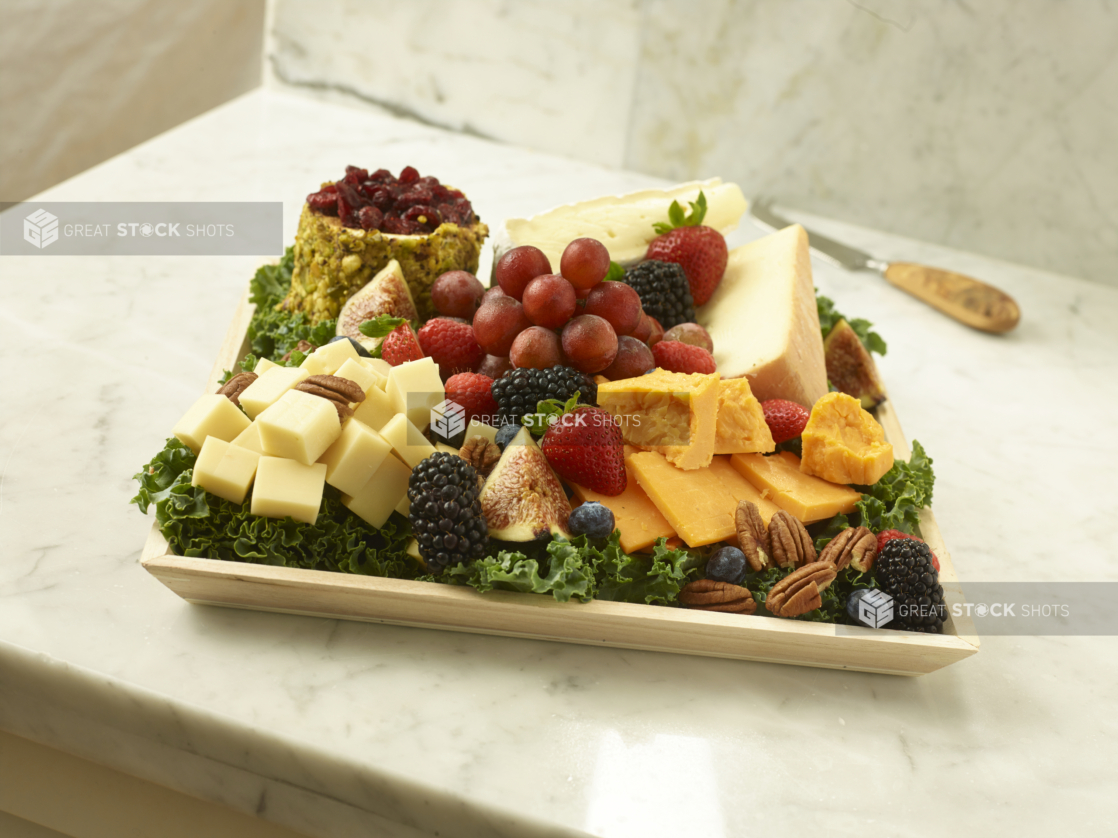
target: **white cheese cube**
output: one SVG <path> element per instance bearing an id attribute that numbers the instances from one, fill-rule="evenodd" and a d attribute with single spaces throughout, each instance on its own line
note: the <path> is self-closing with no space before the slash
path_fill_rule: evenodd
<path id="1" fill-rule="evenodd" d="M 265 456 L 260 458 L 252 496 L 250 510 L 253 515 L 276 518 L 290 517 L 298 521 L 312 524 L 316 521 L 321 504 L 327 468 L 324 464 L 317 463 L 306 465 L 287 459 Z"/>
<path id="2" fill-rule="evenodd" d="M 327 466 L 326 482 L 346 494 L 355 495 L 360 492 L 392 449 L 389 443 L 379 434 L 362 423 L 351 418 L 342 429 L 340 436 L 318 460 Z"/>
<path id="3" fill-rule="evenodd" d="M 496 440 L 496 433 L 499 428 L 495 425 L 479 421 L 475 418 L 470 420 L 465 433 L 464 440 L 468 440 L 474 437 L 480 436 L 495 444 Z"/>
<path id="4" fill-rule="evenodd" d="M 396 414 L 387 394 L 381 388 L 372 388 L 366 394 L 365 400 L 357 405 L 353 418 L 361 422 L 374 430 L 378 431 L 386 425 Z"/>
<path id="5" fill-rule="evenodd" d="M 260 414 L 256 420 L 264 453 L 271 457 L 285 457 L 306 465 L 313 464 L 340 435 L 341 428 L 336 407 L 330 400 L 297 390 L 289 390 L 277 402 Z"/>
<path id="6" fill-rule="evenodd" d="M 435 452 L 434 448 L 421 432 L 403 413 L 395 415 L 380 431 L 381 436 L 391 445 L 396 453 L 410 468 L 414 468 L 418 463 Z"/>
<path id="7" fill-rule="evenodd" d="M 312 375 L 324 374 L 329 375 L 334 374 L 343 364 L 347 360 L 356 360 L 360 357 L 349 340 L 338 340 L 319 347 L 307 357 L 300 366 Z"/>
<path id="8" fill-rule="evenodd" d="M 199 398 L 173 428 L 173 435 L 198 454 L 207 437 L 212 436 L 226 442 L 232 441 L 251 424 L 249 420 L 226 396 L 218 394 L 208 394 Z"/>
<path id="9" fill-rule="evenodd" d="M 422 430 L 430 424 L 430 413 L 433 408 L 445 399 L 445 393 L 438 367 L 433 359 L 428 357 L 393 367 L 388 376 L 386 390 L 396 412 L 406 414 L 410 421 Z"/>
<path id="10" fill-rule="evenodd" d="M 232 441 L 232 444 L 257 453 L 262 455 L 265 453 L 260 440 L 259 431 L 258 426 L 253 422 L 245 430 Z"/>
<path id="11" fill-rule="evenodd" d="M 379 383 L 382 379 L 379 374 L 353 359 L 347 359 L 337 370 L 334 375 L 353 381 L 367 394 L 370 389 L 379 388 Z"/>
<path id="12" fill-rule="evenodd" d="M 342 494 L 342 503 L 355 514 L 375 528 L 381 528 L 401 502 L 407 500 L 407 492 L 410 475 L 410 469 L 393 456 L 388 456 L 361 492 L 353 496 Z"/>
<path id="13" fill-rule="evenodd" d="M 249 417 L 254 419 L 269 407 L 275 403 L 286 393 L 308 377 L 309 373 L 301 368 L 285 367 L 274 365 L 257 378 L 239 397 L 239 401 Z"/>
<path id="14" fill-rule="evenodd" d="M 410 501 L 406 493 L 395 509 L 398 512 L 406 517 L 410 514 Z"/>
<path id="15" fill-rule="evenodd" d="M 280 366 L 266 358 L 259 358 L 253 370 L 258 376 L 261 375 L 269 369 Z"/>
<path id="16" fill-rule="evenodd" d="M 222 440 L 211 435 L 204 442 L 192 472 L 192 485 L 202 487 L 205 491 L 236 504 L 242 504 L 255 476 L 261 455 L 256 452 Z"/>
<path id="17" fill-rule="evenodd" d="M 382 358 L 370 358 L 360 357 L 361 363 L 378 373 L 384 378 L 385 382 L 382 387 L 386 386 L 388 376 L 393 366 Z"/>

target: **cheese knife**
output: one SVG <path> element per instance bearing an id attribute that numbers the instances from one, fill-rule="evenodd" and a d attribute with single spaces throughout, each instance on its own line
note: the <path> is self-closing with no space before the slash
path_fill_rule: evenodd
<path id="1" fill-rule="evenodd" d="M 892 284 L 960 322 L 973 328 L 992 333 L 1005 333 L 1015 328 L 1020 318 L 1020 310 L 1013 298 L 993 286 L 959 273 L 912 263 L 881 261 L 864 252 L 805 228 L 811 249 L 828 260 L 848 270 L 876 270 Z M 760 224 L 775 231 L 795 223 L 772 211 L 772 199 L 758 196 L 750 205 L 751 214 Z"/>

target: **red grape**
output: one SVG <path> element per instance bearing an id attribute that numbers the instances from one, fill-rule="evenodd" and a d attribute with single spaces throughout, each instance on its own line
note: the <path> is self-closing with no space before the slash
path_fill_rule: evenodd
<path id="1" fill-rule="evenodd" d="M 651 347 L 662 339 L 664 335 L 664 330 L 661 324 L 656 318 L 649 316 L 652 328 L 651 334 L 646 343 Z"/>
<path id="2" fill-rule="evenodd" d="M 618 347 L 618 338 L 611 325 L 603 318 L 590 314 L 583 314 L 569 321 L 562 331 L 562 349 L 574 367 L 587 374 L 597 373 L 609 366 L 616 356 Z"/>
<path id="3" fill-rule="evenodd" d="M 609 271 L 610 261 L 609 252 L 601 242 L 591 238 L 579 238 L 572 241 L 563 252 L 560 263 L 561 274 L 577 288 L 584 289 L 590 288 L 602 281 Z"/>
<path id="4" fill-rule="evenodd" d="M 630 334 L 643 342 L 647 342 L 652 333 L 652 326 L 651 319 L 642 311 L 641 319 L 635 330 Z"/>
<path id="5" fill-rule="evenodd" d="M 621 282 L 602 282 L 594 287 L 587 298 L 585 310 L 587 314 L 597 315 L 608 321 L 617 335 L 629 335 L 638 327 L 643 312 L 639 295 L 631 286 Z"/>
<path id="6" fill-rule="evenodd" d="M 510 361 L 514 367 L 544 369 L 562 364 L 562 357 L 559 337 L 555 332 L 541 326 L 531 326 L 520 333 L 514 341 L 510 351 Z"/>
<path id="7" fill-rule="evenodd" d="M 713 342 L 708 332 L 700 325 L 693 323 L 680 323 L 666 331 L 662 339 L 666 341 L 676 341 L 701 347 L 712 353 L 713 349 Z"/>
<path id="8" fill-rule="evenodd" d="M 613 381 L 641 376 L 656 365 L 652 352 L 648 346 L 637 338 L 630 336 L 620 336 L 618 340 L 618 347 L 617 354 L 614 360 L 601 374 Z"/>
<path id="9" fill-rule="evenodd" d="M 463 270 L 448 271 L 439 276 L 432 285 L 431 292 L 432 302 L 439 314 L 470 319 L 479 306 L 485 289 L 475 275 Z"/>
<path id="10" fill-rule="evenodd" d="M 474 316 L 473 325 L 476 341 L 488 355 L 507 356 L 517 335 L 531 325 L 524 313 L 522 305 L 512 297 L 498 297 L 485 302 Z"/>
<path id="11" fill-rule="evenodd" d="M 509 250 L 499 259 L 494 268 L 494 277 L 505 293 L 517 300 L 521 299 L 524 289 L 532 279 L 538 276 L 552 273 L 551 265 L 546 255 L 537 247 L 525 245 Z"/>
<path id="12" fill-rule="evenodd" d="M 565 324 L 575 312 L 576 304 L 575 288 L 560 275 L 548 274 L 533 279 L 523 291 L 523 304 L 525 312 L 531 322 L 539 326 L 550 328 L 558 328 Z"/>
<path id="13" fill-rule="evenodd" d="M 486 355 L 477 368 L 477 372 L 494 380 L 498 379 L 506 372 L 512 368 L 511 360 L 507 357 L 491 355 Z"/>

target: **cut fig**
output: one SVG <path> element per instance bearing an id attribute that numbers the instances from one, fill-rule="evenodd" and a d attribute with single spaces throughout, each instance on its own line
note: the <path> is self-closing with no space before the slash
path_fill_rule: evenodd
<path id="1" fill-rule="evenodd" d="M 336 334 L 354 339 L 370 350 L 375 349 L 382 339 L 365 337 L 358 328 L 363 322 L 385 314 L 411 321 L 419 320 L 419 316 L 408 285 L 404 278 L 400 265 L 396 260 L 391 260 L 379 273 L 349 299 L 342 308 L 337 320 Z"/>
<path id="2" fill-rule="evenodd" d="M 863 408 L 869 410 L 886 400 L 886 392 L 874 360 L 852 327 L 844 320 L 838 320 L 824 341 L 825 364 L 828 380 L 838 391 L 859 399 Z"/>
<path id="3" fill-rule="evenodd" d="M 547 535 L 569 535 L 568 524 L 571 508 L 561 484 L 526 427 L 522 428 L 506 447 L 482 489 L 479 500 L 492 538 L 525 543 Z"/>

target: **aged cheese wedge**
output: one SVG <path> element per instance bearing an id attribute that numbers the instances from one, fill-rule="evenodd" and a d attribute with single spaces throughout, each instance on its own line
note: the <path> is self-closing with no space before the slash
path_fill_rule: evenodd
<path id="1" fill-rule="evenodd" d="M 649 242 L 657 236 L 652 224 L 667 221 L 670 204 L 676 200 L 685 208 L 703 192 L 708 206 L 703 223 L 724 233 L 734 230 L 748 205 L 738 185 L 715 179 L 683 183 L 668 189 L 643 190 L 619 196 L 608 196 L 561 206 L 526 219 L 508 219 L 494 231 L 497 259 L 506 251 L 516 246 L 531 245 L 538 247 L 546 254 L 553 268 L 558 271 L 562 252 L 573 239 L 581 237 L 595 238 L 606 246 L 613 261 L 623 264 L 632 264 L 644 258 Z"/>
<path id="2" fill-rule="evenodd" d="M 685 471 L 672 465 L 659 453 L 647 451 L 633 454 L 627 460 L 638 483 L 680 537 L 691 547 L 714 543 L 734 536 L 736 532 L 734 517 L 737 501 L 715 471 L 705 468 Z"/>
<path id="3" fill-rule="evenodd" d="M 803 459 L 800 465 L 802 473 L 816 476 L 834 483 L 865 485 L 873 485 L 892 467 L 894 460 L 892 445 L 884 440 L 884 431 L 872 415 L 862 408 L 859 400 L 842 393 L 836 392 L 827 394 L 814 405 L 802 436 Z"/>
<path id="4" fill-rule="evenodd" d="M 671 464 L 685 470 L 702 468 L 709 464 L 714 453 L 718 403 L 718 374 L 681 374 L 658 369 L 650 374 L 603 384 L 598 386 L 598 405 L 615 416 L 625 443 L 663 454 Z"/>
<path id="5" fill-rule="evenodd" d="M 761 492 L 751 483 L 731 464 L 729 456 L 715 456 L 709 468 L 720 480 L 735 500 L 734 509 L 736 513 L 737 503 L 743 500 L 750 501 L 756 505 L 766 525 L 774 514 L 781 509 L 774 502 L 762 496 Z"/>
<path id="6" fill-rule="evenodd" d="M 768 453 L 775 450 L 775 444 L 759 401 L 752 394 L 748 378 L 722 379 L 719 383 L 717 420 L 714 454 L 719 455 L 738 453 Z"/>
<path id="7" fill-rule="evenodd" d="M 716 365 L 723 379 L 748 377 L 754 395 L 761 401 L 774 398 L 788 399 L 809 408 L 828 391 L 825 361 L 812 278 L 807 233 L 798 225 L 794 225 L 731 251 L 724 277 L 710 301 L 698 311 L 698 320 L 712 336 Z"/>
<path id="8" fill-rule="evenodd" d="M 848 487 L 828 482 L 800 472 L 800 459 L 790 452 L 765 457 L 759 454 L 736 454 L 731 456 L 731 464 L 768 500 L 806 524 L 832 517 L 840 513 L 851 513 L 861 495 Z"/>
<path id="9" fill-rule="evenodd" d="M 626 468 L 628 477 L 626 489 L 618 496 L 607 496 L 576 484 L 571 485 L 574 494 L 582 503 L 595 501 L 612 510 L 615 518 L 615 528 L 619 531 L 621 548 L 626 552 L 635 552 L 651 546 L 661 537 L 670 538 L 676 535 L 675 530 L 640 486 L 633 468 L 626 458 Z"/>

